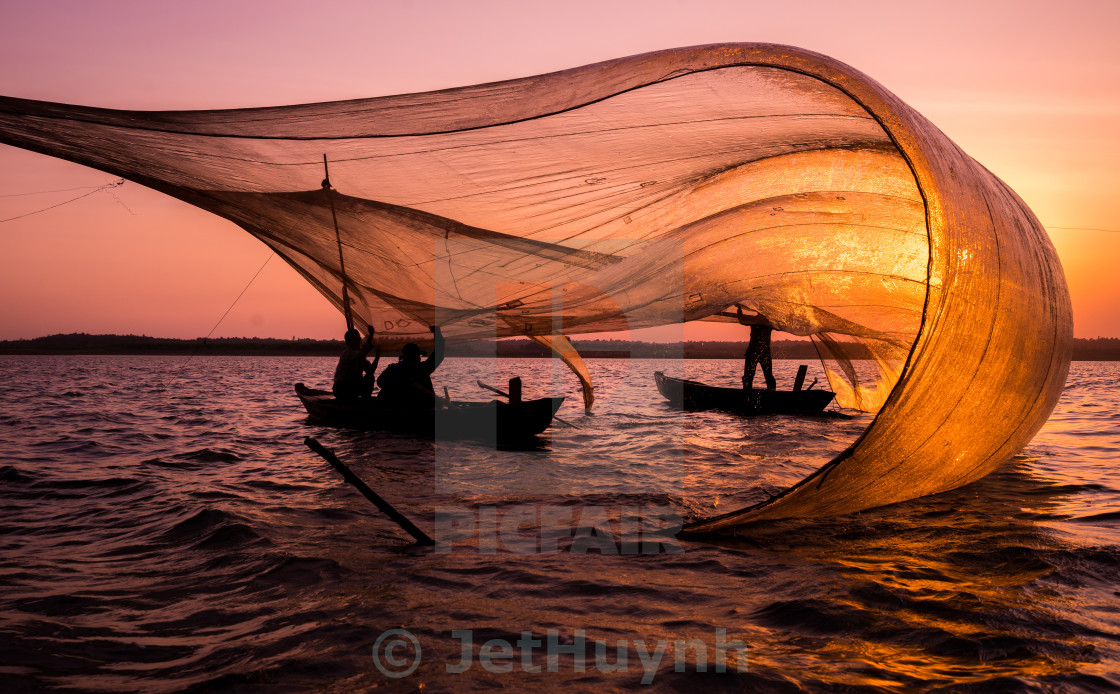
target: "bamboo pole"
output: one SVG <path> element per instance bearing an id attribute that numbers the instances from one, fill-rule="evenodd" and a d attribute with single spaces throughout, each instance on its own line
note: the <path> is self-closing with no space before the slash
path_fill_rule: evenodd
<path id="1" fill-rule="evenodd" d="M 312 437 L 306 437 L 304 443 L 328 462 L 352 485 L 380 510 L 417 540 L 417 544 L 428 546 L 435 546 L 435 541 L 416 526 L 407 518 L 370 488 L 355 474 L 329 449 L 325 447 Z"/>
<path id="2" fill-rule="evenodd" d="M 326 152 L 323 156 L 325 177 L 322 183 L 322 187 L 327 193 L 335 231 L 338 250 L 342 283 L 342 299 L 345 319 L 348 331 L 354 329 L 350 301 L 348 296 L 347 283 L 340 233 L 334 201 L 334 192 L 329 179 L 329 172 Z"/>

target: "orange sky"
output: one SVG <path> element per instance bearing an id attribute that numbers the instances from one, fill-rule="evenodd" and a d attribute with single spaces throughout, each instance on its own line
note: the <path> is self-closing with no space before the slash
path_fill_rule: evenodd
<path id="1" fill-rule="evenodd" d="M 0 95 L 127 109 L 187 109 L 275 105 L 424 91 L 536 74 L 663 48 L 729 41 L 763 41 L 796 45 L 833 56 L 877 79 L 937 124 L 963 149 L 1012 186 L 1047 226 L 1120 230 L 1120 210 L 1114 200 L 1120 162 L 1120 2 L 775 3 L 678 1 L 529 3 L 523 2 L 206 2 L 4 3 L 0 8 Z M 114 193 L 102 192 L 42 214 L 0 224 L 0 339 L 26 338 L 58 332 L 130 333 L 179 337 L 205 336 L 270 253 L 236 226 L 130 182 Z M 282 262 L 274 258 L 218 328 L 218 336 L 333 337 L 342 329 L 342 317 Z M 1051 229 L 1073 296 L 1077 337 L 1120 336 L 1120 232 Z M 58 203 L 85 192 L 23 193 L 100 185 L 114 180 L 107 174 L 0 145 L 0 220 Z M 741 339 L 741 329 L 714 326 L 690 337 Z"/>

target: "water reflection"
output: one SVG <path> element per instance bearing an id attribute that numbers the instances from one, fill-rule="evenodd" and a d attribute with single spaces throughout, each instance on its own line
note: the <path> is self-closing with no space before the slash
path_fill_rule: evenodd
<path id="1" fill-rule="evenodd" d="M 1108 586 L 1120 579 L 1120 564 L 1112 557 L 1068 543 L 1048 523 L 1080 489 L 1034 473 L 1037 458 L 1021 456 L 1006 468 L 965 488 L 860 514 L 810 523 L 787 521 L 744 527 L 736 536 L 704 541 L 767 562 L 776 559 L 799 566 L 796 596 L 758 604 L 750 614 L 760 628 L 752 655 L 754 668 L 787 673 L 791 661 L 801 660 L 816 681 L 892 688 L 944 683 L 992 683 L 1006 677 L 1009 691 L 1027 690 L 1026 680 L 1044 681 L 1060 676 L 1062 682 L 1105 686 L 1117 657 L 1120 624 L 1112 620 L 1107 623 L 1080 623 L 1069 619 L 1071 597 L 1061 588 L 1088 570 L 1102 579 L 1101 587 L 1081 593 L 1087 607 L 1116 601 Z M 843 678 L 835 678 L 836 662 L 848 662 Z"/>

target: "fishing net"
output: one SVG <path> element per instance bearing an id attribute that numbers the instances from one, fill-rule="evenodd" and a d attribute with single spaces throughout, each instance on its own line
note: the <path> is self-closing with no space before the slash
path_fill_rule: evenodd
<path id="1" fill-rule="evenodd" d="M 658 326 L 693 320 L 725 320 L 734 305 L 762 315 L 779 330 L 813 338 L 840 405 L 881 413 L 850 453 L 823 469 L 808 503 L 804 484 L 773 503 L 697 527 L 701 531 L 762 516 L 843 512 L 957 486 L 988 472 L 1024 444 L 1050 412 L 1066 374 L 1071 330 L 1068 292 L 1054 251 L 1036 219 L 1015 195 L 923 118 L 869 78 L 829 58 L 790 47 L 736 44 L 664 51 L 537 77 L 430 93 L 274 108 L 173 112 L 127 112 L 0 98 L 0 140 L 124 176 L 230 219 L 268 245 L 342 310 L 344 291 L 358 328 L 371 323 L 385 344 L 427 340 L 429 325 L 439 324 L 450 341 L 523 335 L 550 346 L 580 375 L 590 407 L 591 380 L 566 335 Z M 325 156 L 333 190 L 323 186 Z"/>

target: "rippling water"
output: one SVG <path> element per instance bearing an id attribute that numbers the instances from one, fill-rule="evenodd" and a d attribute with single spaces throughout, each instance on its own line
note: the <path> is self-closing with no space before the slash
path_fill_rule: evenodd
<path id="1" fill-rule="evenodd" d="M 6 398 L 0 410 L 0 654 L 0 690 L 166 691 L 427 689 L 646 690 L 639 682 L 650 669 L 650 690 L 790 690 L 1115 691 L 1120 680 L 1120 475 L 1114 462 L 1120 447 L 1120 364 L 1075 363 L 1058 410 L 1030 446 L 999 472 L 954 492 L 824 522 L 778 522 L 718 541 L 634 544 L 643 523 L 662 526 L 756 502 L 800 479 L 857 438 L 871 417 L 738 419 L 721 413 L 676 413 L 665 407 L 652 382 L 655 369 L 733 386 L 740 365 L 733 361 L 591 360 L 600 398 L 594 416 L 583 415 L 575 380 L 548 360 L 448 360 L 437 375 L 459 399 L 487 399 L 473 382 L 524 376 L 526 397 L 567 394 L 560 416 L 579 428 L 557 426 L 531 450 L 500 450 L 470 442 L 439 442 L 323 428 L 308 423 L 290 384 L 322 385 L 334 364 L 327 358 L 10 357 L 0 359 Z M 549 632 L 570 651 L 580 635 L 607 645 L 612 664 L 623 639 L 630 646 L 617 671 L 598 665 L 591 645 L 585 673 L 565 654 L 550 673 L 542 653 L 496 660 L 511 672 L 479 665 L 484 640 L 518 641 L 524 631 L 544 642 Z M 335 450 L 368 484 L 442 542 L 437 550 L 419 548 L 301 443 L 310 434 Z M 731 652 L 727 674 L 698 671 L 705 657 L 694 647 L 677 672 L 673 646 L 658 666 L 644 666 L 635 644 L 695 639 L 714 649 L 717 628 L 748 646 Z M 387 629 L 406 629 L 420 646 L 421 658 L 411 675 L 392 679 L 376 668 L 370 651 Z M 455 630 L 472 630 L 474 664 L 461 674 L 446 671 L 462 657 Z M 796 363 L 779 361 L 775 371 L 788 388 Z"/>

